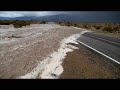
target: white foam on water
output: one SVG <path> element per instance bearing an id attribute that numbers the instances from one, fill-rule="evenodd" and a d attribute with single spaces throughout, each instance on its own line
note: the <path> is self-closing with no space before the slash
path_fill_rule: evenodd
<path id="1" fill-rule="evenodd" d="M 32 70 L 31 72 L 19 77 L 19 78 L 24 79 L 35 79 L 37 76 L 43 79 L 55 79 L 60 78 L 58 77 L 62 74 L 63 70 L 64 72 L 62 64 L 63 60 L 67 54 L 68 52 L 72 52 L 74 49 L 78 49 L 79 48 L 72 45 L 69 45 L 69 43 L 79 44 L 77 43 L 77 39 L 80 35 L 81 34 L 76 34 L 74 35 L 73 35 L 69 37 L 64 39 L 60 42 L 60 46 L 58 50 L 52 53 L 46 58 L 38 63 L 37 67 Z M 82 33 L 85 32 L 84 30 Z"/>

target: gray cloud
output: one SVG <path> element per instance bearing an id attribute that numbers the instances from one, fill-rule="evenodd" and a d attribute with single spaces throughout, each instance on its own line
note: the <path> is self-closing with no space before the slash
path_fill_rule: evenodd
<path id="1" fill-rule="evenodd" d="M 84 17 L 86 16 L 89 17 L 87 16 L 92 17 L 94 16 L 95 18 L 96 14 L 98 16 L 104 16 L 105 15 L 109 17 L 111 16 L 111 17 L 115 16 L 113 17 L 120 17 L 120 12 L 110 11 L 109 12 L 103 11 L 0 11 L 0 17 L 12 17 L 10 18 L 25 16 L 37 16 L 35 17 L 50 15 L 65 14 L 73 15 L 77 15 L 77 17 L 81 17 L 85 16 Z"/>
<path id="2" fill-rule="evenodd" d="M 60 11 L 62 12 L 56 11 L 0 11 L 0 17 L 15 17 L 28 16 L 40 16 L 53 15 L 62 14 L 66 14 L 70 12 L 68 12 Z"/>

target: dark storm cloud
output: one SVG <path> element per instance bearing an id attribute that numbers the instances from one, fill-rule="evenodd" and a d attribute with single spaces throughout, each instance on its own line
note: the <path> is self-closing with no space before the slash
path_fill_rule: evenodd
<path id="1" fill-rule="evenodd" d="M 41 17 L 43 18 L 39 18 L 39 19 L 43 20 L 41 19 L 51 21 L 57 20 L 58 21 L 62 20 L 61 21 L 67 20 L 65 21 L 76 21 L 81 22 L 79 21 L 92 22 L 120 22 L 120 11 L 0 11 L 0 19 L 5 20 L 3 19 L 9 18 L 7 19 L 13 18 L 13 19 L 17 17 L 26 17 L 24 18 L 31 16 L 32 16 L 31 19 L 35 17 L 35 18 L 37 17 Z M 47 16 L 52 15 L 58 15 L 56 16 L 50 17 L 46 19 L 43 19 L 44 17 L 41 16 L 45 16 L 49 15 Z"/>
<path id="2" fill-rule="evenodd" d="M 80 16 L 84 15 L 88 15 L 91 16 L 92 15 L 96 15 L 96 13 L 99 15 L 105 14 L 109 16 L 112 14 L 117 15 L 117 16 L 120 15 L 120 12 L 117 12 L 113 11 L 115 12 L 110 11 L 112 12 L 108 11 L 110 12 L 102 11 L 0 11 L 0 17 L 14 17 L 29 16 L 40 16 L 53 15 L 62 14 L 77 15 L 82 15 Z"/>

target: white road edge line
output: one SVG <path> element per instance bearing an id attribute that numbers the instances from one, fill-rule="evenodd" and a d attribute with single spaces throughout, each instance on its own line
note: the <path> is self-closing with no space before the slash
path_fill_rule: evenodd
<path id="1" fill-rule="evenodd" d="M 119 64 L 120 64 L 120 62 L 118 62 L 118 61 L 114 59 L 109 56 L 108 56 L 101 52 L 93 48 L 82 42 L 77 40 L 78 42 L 87 47 L 95 51 L 100 54 L 113 61 Z"/>

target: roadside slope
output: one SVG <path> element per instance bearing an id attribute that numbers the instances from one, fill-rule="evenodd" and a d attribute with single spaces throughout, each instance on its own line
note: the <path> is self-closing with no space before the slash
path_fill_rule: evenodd
<path id="1" fill-rule="evenodd" d="M 76 46 L 80 48 L 78 50 L 74 50 L 73 52 L 68 53 L 65 59 L 64 60 L 63 64 L 64 72 L 61 74 L 60 79 L 119 79 L 120 77 L 120 70 L 116 64 L 114 66 L 114 64 L 109 62 L 109 60 L 96 53 L 85 47 L 81 45 L 78 45 Z"/>

